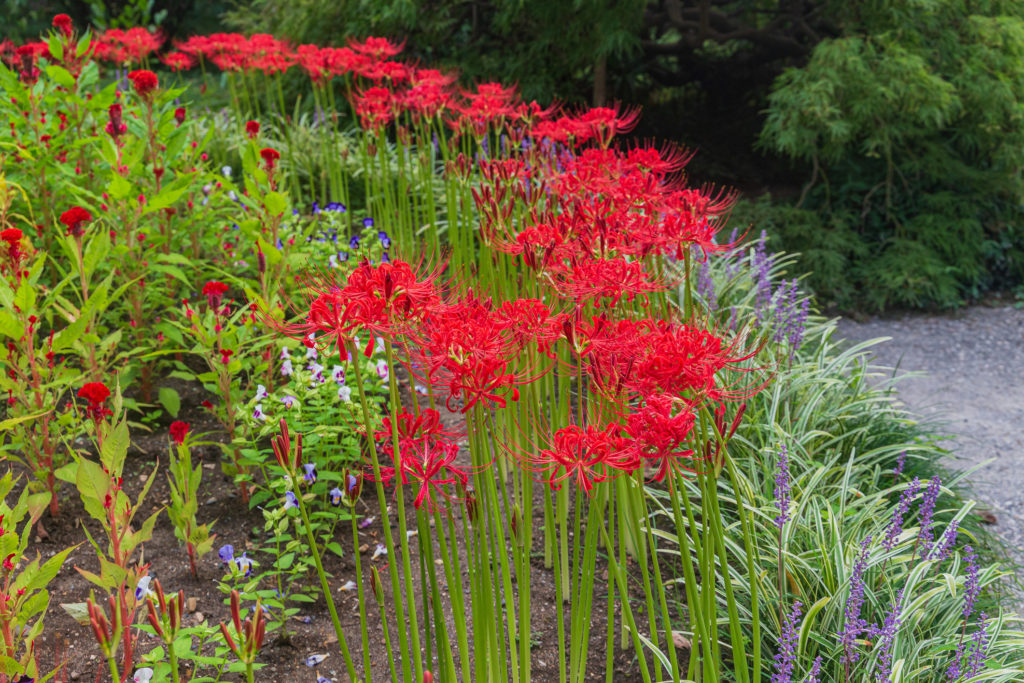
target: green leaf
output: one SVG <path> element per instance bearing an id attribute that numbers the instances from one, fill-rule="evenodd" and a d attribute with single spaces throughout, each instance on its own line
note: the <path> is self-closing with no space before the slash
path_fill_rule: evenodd
<path id="1" fill-rule="evenodd" d="M 65 68 L 59 65 L 51 65 L 46 67 L 47 76 L 62 87 L 72 91 L 75 87 L 75 79 Z"/>
<path id="2" fill-rule="evenodd" d="M 281 193 L 274 191 L 267 194 L 264 198 L 264 204 L 268 213 L 272 216 L 277 216 L 282 214 L 288 209 L 288 200 L 286 196 Z"/>
<path id="3" fill-rule="evenodd" d="M 133 186 L 128 180 L 119 174 L 114 174 L 108 185 L 107 190 L 108 194 L 115 200 L 119 200 L 128 196 L 132 191 Z"/>
<path id="4" fill-rule="evenodd" d="M 79 603 L 61 603 L 61 607 L 76 621 L 82 625 L 88 626 L 90 623 L 88 608 L 85 602 L 81 602 Z"/>
<path id="5" fill-rule="evenodd" d="M 123 420 L 114 425 L 104 439 L 100 454 L 102 462 L 110 473 L 121 473 L 130 442 L 127 421 Z"/>
<path id="6" fill-rule="evenodd" d="M 169 387 L 161 387 L 158 392 L 158 400 L 165 410 L 173 417 L 177 418 L 180 408 L 180 397 L 177 391 Z"/>

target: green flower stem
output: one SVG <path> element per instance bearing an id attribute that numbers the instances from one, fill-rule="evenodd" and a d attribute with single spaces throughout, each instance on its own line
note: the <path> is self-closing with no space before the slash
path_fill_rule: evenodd
<path id="1" fill-rule="evenodd" d="M 361 631 L 361 637 L 363 672 L 366 683 L 371 681 L 371 673 L 368 630 L 364 585 L 361 566 L 361 559 L 359 549 L 358 525 L 354 510 L 350 508 L 350 517 L 353 542 L 353 552 L 355 567 Z"/>
<path id="2" fill-rule="evenodd" d="M 690 512 L 689 501 L 685 488 L 676 486 L 676 475 L 673 471 L 668 477 L 670 498 L 683 567 L 688 610 L 693 632 L 697 634 L 699 642 L 691 646 L 691 673 L 695 668 L 694 663 L 703 657 L 706 675 L 709 671 L 708 657 L 706 650 L 709 646 L 709 635 L 701 602 L 701 595 L 698 591 L 691 553 L 689 531 L 684 523 L 678 500 L 683 497 L 688 512 Z M 696 527 L 693 523 L 692 514 L 688 514 L 689 528 L 696 535 Z M 712 680 L 717 680 L 712 670 Z M 700 557 L 699 547 L 696 555 Z"/>
<path id="3" fill-rule="evenodd" d="M 760 573 L 757 566 L 757 549 L 753 541 L 751 530 L 752 522 L 749 518 L 742 493 L 732 460 L 724 446 L 722 456 L 727 474 L 730 479 L 736 500 L 736 506 L 742 530 L 746 557 L 750 594 L 752 622 L 752 649 L 753 673 L 751 679 L 752 683 L 760 683 L 761 677 L 761 646 L 759 608 L 759 587 Z"/>
<path id="4" fill-rule="evenodd" d="M 399 538 L 402 551 L 402 571 L 405 588 L 405 599 L 408 607 L 409 633 L 416 680 L 423 680 L 423 668 L 418 620 L 414 594 L 404 498 L 403 492 L 399 489 L 395 497 L 398 514 Z M 392 342 L 387 338 L 385 342 L 386 358 L 388 369 L 392 417 L 391 421 L 394 464 L 396 475 L 400 472 L 400 453 L 397 416 L 401 405 L 401 398 L 398 391 Z M 396 488 L 400 482 L 400 477 L 396 482 Z"/>
<path id="5" fill-rule="evenodd" d="M 385 546 L 390 554 L 395 548 L 389 521 L 386 495 L 381 478 L 380 464 L 375 441 L 372 434 L 372 421 L 362 376 L 360 352 L 350 340 L 345 347 L 352 357 L 355 374 L 355 380 L 360 400 L 371 458 L 371 463 L 385 540 Z M 388 566 L 397 623 L 401 625 L 405 623 L 404 604 L 401 598 L 401 589 L 399 581 L 397 563 L 389 560 Z M 399 637 L 399 645 L 404 675 L 403 680 L 408 681 L 412 679 L 410 659 L 407 655 L 407 640 L 403 637 Z"/>
<path id="6" fill-rule="evenodd" d="M 351 656 L 330 588 L 313 533 L 312 528 L 304 500 L 304 496 L 300 493 L 296 498 L 299 504 L 299 510 L 303 521 L 305 534 L 308 542 L 329 612 L 338 640 L 339 646 L 347 671 L 350 681 L 356 681 L 358 677 Z"/>
<path id="7" fill-rule="evenodd" d="M 461 571 L 457 548 L 452 547 L 450 556 L 445 524 L 438 507 L 434 509 L 435 526 L 447 584 L 450 588 L 449 594 L 456 597 L 451 602 L 453 617 L 459 649 L 462 674 L 462 681 L 472 680 L 469 674 L 469 660 L 468 632 L 466 621 L 464 605 L 462 598 L 464 591 L 462 582 Z M 454 539 L 454 519 L 448 514 L 448 527 Z"/>

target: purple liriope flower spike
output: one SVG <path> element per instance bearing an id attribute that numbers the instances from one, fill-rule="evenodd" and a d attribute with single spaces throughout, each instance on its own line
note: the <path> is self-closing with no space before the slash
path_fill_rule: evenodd
<path id="1" fill-rule="evenodd" d="M 978 629 L 974 634 L 972 638 L 972 648 L 967 661 L 967 669 L 966 673 L 969 678 L 978 675 L 984 667 L 985 661 L 987 657 L 987 649 L 989 641 L 989 636 L 987 632 L 987 615 L 983 612 L 979 614 L 979 620 Z"/>
<path id="2" fill-rule="evenodd" d="M 711 271 L 710 265 L 706 259 L 701 265 L 698 273 L 697 290 L 699 294 L 706 302 L 710 311 L 715 311 L 717 308 L 717 297 Z"/>
<path id="3" fill-rule="evenodd" d="M 814 661 L 806 679 L 805 683 L 819 683 L 819 679 L 822 660 L 822 656 L 817 656 Z"/>
<path id="4" fill-rule="evenodd" d="M 859 635 L 867 629 L 867 623 L 861 616 L 861 610 L 864 600 L 865 585 L 863 576 L 867 566 L 871 537 L 869 536 L 862 541 L 850 580 L 850 594 L 847 600 L 844 616 L 845 616 L 843 631 L 838 634 L 843 650 L 841 661 L 845 664 L 853 664 L 859 660 L 860 654 L 854 647 L 855 641 Z"/>
<path id="5" fill-rule="evenodd" d="M 894 468 L 893 473 L 894 477 L 899 477 L 903 473 L 906 461 L 907 451 L 903 450 L 898 455 L 896 464 Z"/>
<path id="6" fill-rule="evenodd" d="M 902 587 L 897 593 L 889 611 L 886 615 L 882 627 L 872 627 L 872 632 L 876 640 L 875 651 L 876 655 L 875 666 L 875 680 L 879 683 L 886 683 L 890 680 L 892 665 L 892 652 L 895 636 L 901 624 L 901 613 L 904 592 Z"/>
<path id="7" fill-rule="evenodd" d="M 887 551 L 891 551 L 895 547 L 896 541 L 903 528 L 903 523 L 912 501 L 916 497 L 920 487 L 919 479 L 915 478 L 905 490 L 901 493 L 898 505 L 894 510 L 891 517 L 889 526 L 882 541 L 882 545 Z"/>
<path id="8" fill-rule="evenodd" d="M 774 492 L 777 506 L 779 510 L 779 515 L 775 517 L 775 525 L 781 530 L 789 517 L 790 495 L 790 476 L 788 456 L 788 451 L 787 446 L 783 445 L 780 447 Z"/>
<path id="9" fill-rule="evenodd" d="M 964 551 L 966 564 L 965 573 L 964 596 L 964 605 L 962 611 L 963 619 L 969 619 L 974 610 L 975 605 L 980 593 L 979 570 L 977 562 L 977 556 L 971 546 L 965 546 Z"/>
<path id="10" fill-rule="evenodd" d="M 941 488 L 941 481 L 939 477 L 933 477 L 930 482 L 922 498 L 919 513 L 920 519 L 918 539 L 918 543 L 921 547 L 921 557 L 926 556 L 932 545 L 934 536 L 933 519 L 936 504 Z"/>
<path id="11" fill-rule="evenodd" d="M 956 520 L 952 520 L 942 536 L 936 552 L 935 557 L 940 561 L 944 561 L 951 555 L 954 548 L 958 533 L 960 523 Z"/>
<path id="12" fill-rule="evenodd" d="M 778 651 L 774 658 L 776 670 L 771 679 L 771 683 L 792 683 L 792 676 L 796 661 L 799 633 L 797 622 L 802 614 L 800 602 L 795 602 L 791 611 L 785 615 L 778 643 Z"/>

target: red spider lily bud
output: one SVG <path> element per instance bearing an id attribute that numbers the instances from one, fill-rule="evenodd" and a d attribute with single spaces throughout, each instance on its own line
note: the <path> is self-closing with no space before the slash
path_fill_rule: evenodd
<path id="1" fill-rule="evenodd" d="M 467 488 L 466 493 L 465 503 L 468 517 L 471 523 L 475 523 L 477 518 L 478 510 L 476 497 L 473 492 L 472 488 Z"/>
<path id="2" fill-rule="evenodd" d="M 433 675 L 429 670 L 425 670 L 423 677 L 423 683 L 433 683 Z"/>
<path id="3" fill-rule="evenodd" d="M 302 467 L 302 434 L 298 434 L 296 438 L 296 446 L 295 457 L 293 467 L 296 472 Z"/>
<path id="4" fill-rule="evenodd" d="M 510 530 L 514 540 L 519 541 L 519 536 L 518 532 L 519 528 L 519 520 L 521 516 L 521 511 L 517 503 L 513 508 L 512 514 L 509 520 Z"/>
<path id="5" fill-rule="evenodd" d="M 257 121 L 251 120 L 246 122 L 245 127 L 247 135 L 251 139 L 255 139 L 259 135 L 260 129 L 260 123 Z"/>
<path id="6" fill-rule="evenodd" d="M 132 81 L 136 93 L 145 100 L 149 99 L 151 94 L 158 86 L 158 80 L 156 74 L 151 71 L 145 70 L 136 70 L 128 73 L 127 78 Z"/>
<path id="7" fill-rule="evenodd" d="M 183 445 L 187 434 L 190 428 L 189 423 L 181 421 L 175 421 L 170 425 L 169 432 L 171 437 L 177 445 Z"/>
<path id="8" fill-rule="evenodd" d="M 92 220 L 91 214 L 86 210 L 79 206 L 74 206 L 61 214 L 60 221 L 67 227 L 66 234 L 76 237 L 79 237 L 84 234 L 83 223 Z"/>
<path id="9" fill-rule="evenodd" d="M 151 597 L 147 598 L 147 618 L 157 635 L 163 638 L 164 636 L 164 632 L 157 616 L 155 608 Z"/>
<path id="10" fill-rule="evenodd" d="M 52 23 L 53 27 L 66 37 L 70 37 L 73 31 L 71 18 L 66 14 L 58 14 L 53 18 Z"/>
<path id="11" fill-rule="evenodd" d="M 371 589 L 378 604 L 383 604 L 383 590 L 379 573 L 376 567 L 371 567 Z"/>
<path id="12" fill-rule="evenodd" d="M 179 590 L 175 601 L 172 605 L 171 616 L 171 623 L 173 628 L 177 629 L 182 621 L 183 611 L 182 612 L 185 599 L 183 590 Z"/>
<path id="13" fill-rule="evenodd" d="M 219 623 L 220 629 L 226 643 L 236 657 L 241 657 L 241 654 L 237 646 L 231 636 L 225 624 L 223 623 Z"/>
<path id="14" fill-rule="evenodd" d="M 240 614 L 240 596 L 237 590 L 233 589 L 230 596 L 230 611 L 233 622 L 238 633 L 242 633 L 242 626 Z"/>
<path id="15" fill-rule="evenodd" d="M 260 275 L 265 275 L 267 268 L 267 264 L 265 255 L 259 247 L 257 247 L 257 257 L 258 271 Z"/>
<path id="16" fill-rule="evenodd" d="M 176 121 L 179 126 L 184 123 L 186 116 L 186 108 L 182 107 L 175 108 L 174 117 Z"/>
<path id="17" fill-rule="evenodd" d="M 742 418 L 745 412 L 747 405 L 746 401 L 745 403 L 741 403 L 731 425 L 727 438 L 731 438 L 735 433 Z"/>

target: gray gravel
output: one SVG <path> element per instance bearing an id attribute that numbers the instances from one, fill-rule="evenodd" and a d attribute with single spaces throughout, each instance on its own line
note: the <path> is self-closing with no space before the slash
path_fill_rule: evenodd
<path id="1" fill-rule="evenodd" d="M 897 317 L 869 319 L 863 323 L 844 318 L 839 325 L 840 336 L 856 342 L 887 336 L 892 339 L 873 348 L 878 365 L 924 374 L 907 378 L 899 384 L 899 396 L 911 411 L 925 418 L 939 419 L 954 441 L 944 443 L 955 453 L 951 466 L 962 469 L 993 460 L 968 478 L 978 500 L 989 505 L 997 520 L 996 530 L 1010 545 L 1011 554 L 1020 563 L 1024 562 L 1024 311 L 1009 306 L 989 307 L 976 306 L 950 314 L 908 314 Z"/>

